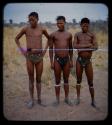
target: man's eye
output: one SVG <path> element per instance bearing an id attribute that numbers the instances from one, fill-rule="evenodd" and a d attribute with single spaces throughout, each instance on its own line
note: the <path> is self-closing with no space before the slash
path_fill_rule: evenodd
<path id="1" fill-rule="evenodd" d="M 34 20 L 29 20 L 30 22 Z"/>

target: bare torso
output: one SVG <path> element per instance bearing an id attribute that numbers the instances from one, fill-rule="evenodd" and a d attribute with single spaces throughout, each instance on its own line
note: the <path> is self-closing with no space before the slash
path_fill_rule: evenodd
<path id="1" fill-rule="evenodd" d="M 41 27 L 39 26 L 35 27 L 37 28 L 31 28 L 29 25 L 26 29 L 26 38 L 27 48 L 36 49 L 38 49 L 38 53 L 39 52 L 43 51 L 41 50 L 42 48 L 42 33 L 43 35 L 42 31 L 43 32 Z"/>
<path id="2" fill-rule="evenodd" d="M 53 41 L 54 47 L 55 51 L 54 49 L 55 55 L 61 56 L 59 57 L 64 57 L 69 55 L 69 49 L 68 51 L 69 47 L 69 41 L 71 37 L 71 34 L 70 33 L 65 31 L 61 32 L 59 31 L 57 31 L 52 34 L 53 36 Z"/>
<path id="3" fill-rule="evenodd" d="M 78 41 L 77 42 L 81 44 L 85 44 L 92 43 L 93 34 L 88 32 L 86 33 L 79 32 L 77 35 L 77 39 Z M 78 50 L 78 55 L 84 57 L 91 58 L 92 54 L 92 51 L 90 50 Z M 87 49 L 86 47 L 85 49 Z"/>

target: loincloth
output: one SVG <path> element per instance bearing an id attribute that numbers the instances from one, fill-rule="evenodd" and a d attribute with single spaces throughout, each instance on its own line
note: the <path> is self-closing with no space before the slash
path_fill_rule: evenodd
<path id="1" fill-rule="evenodd" d="M 26 58 L 34 63 L 36 63 L 42 61 L 43 57 L 42 54 L 32 53 L 27 53 Z"/>
<path id="2" fill-rule="evenodd" d="M 64 57 L 60 57 L 56 55 L 55 54 L 55 58 L 60 65 L 62 69 L 63 69 L 63 68 L 69 60 L 69 56 Z"/>
<path id="3" fill-rule="evenodd" d="M 84 69 L 91 61 L 91 59 L 90 58 L 86 58 L 84 57 L 78 56 L 77 60 Z"/>

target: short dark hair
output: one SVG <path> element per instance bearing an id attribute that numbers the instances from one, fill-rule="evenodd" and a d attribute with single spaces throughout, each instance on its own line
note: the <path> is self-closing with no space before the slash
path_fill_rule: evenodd
<path id="1" fill-rule="evenodd" d="M 81 24 L 86 23 L 88 23 L 89 25 L 90 21 L 89 19 L 85 17 L 86 18 L 82 18 L 81 20 Z"/>
<path id="2" fill-rule="evenodd" d="M 58 21 L 59 20 L 64 20 L 65 23 L 66 21 L 66 20 L 64 16 L 59 16 L 55 19 Z"/>
<path id="3" fill-rule="evenodd" d="M 38 19 L 39 19 L 38 14 L 37 12 L 32 12 L 27 16 L 33 16 L 37 18 Z"/>

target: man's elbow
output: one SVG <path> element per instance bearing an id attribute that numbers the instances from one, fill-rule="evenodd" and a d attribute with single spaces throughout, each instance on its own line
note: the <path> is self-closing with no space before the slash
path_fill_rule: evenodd
<path id="1" fill-rule="evenodd" d="M 98 46 L 97 45 L 96 50 L 98 50 Z"/>
<path id="2" fill-rule="evenodd" d="M 18 43 L 18 39 L 19 38 L 15 37 L 15 42 Z"/>
<path id="3" fill-rule="evenodd" d="M 98 46 L 96 46 L 95 45 L 94 50 L 98 50 Z"/>
<path id="4" fill-rule="evenodd" d="M 78 49 L 78 47 L 75 43 L 74 45 L 74 49 Z"/>
<path id="5" fill-rule="evenodd" d="M 49 52 L 53 51 L 53 47 L 51 46 L 49 46 Z"/>

